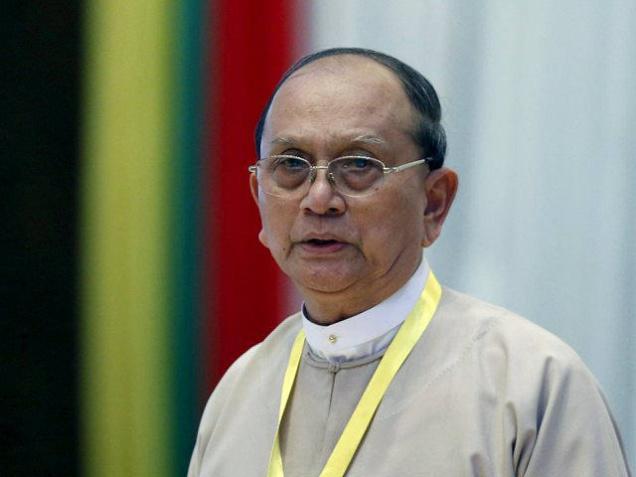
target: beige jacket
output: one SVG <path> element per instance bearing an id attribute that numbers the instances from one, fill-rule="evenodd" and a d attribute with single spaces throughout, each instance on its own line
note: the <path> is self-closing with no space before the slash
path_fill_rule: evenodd
<path id="1" fill-rule="evenodd" d="M 616 477 L 629 475 L 619 434 L 598 384 L 576 353 L 552 334 L 510 312 L 444 288 L 441 302 L 432 322 L 392 382 L 348 470 L 348 477 L 391 476 L 435 476 Z M 231 367 L 213 393 L 204 412 L 190 466 L 188 477 L 236 477 L 265 476 L 277 421 L 282 380 L 293 340 L 301 326 L 300 315 L 293 315 L 276 328 L 266 340 L 249 350 Z M 318 476 L 382 355 L 378 355 L 337 366 L 315 359 L 305 346 L 298 376 L 280 432 L 285 477 Z"/>

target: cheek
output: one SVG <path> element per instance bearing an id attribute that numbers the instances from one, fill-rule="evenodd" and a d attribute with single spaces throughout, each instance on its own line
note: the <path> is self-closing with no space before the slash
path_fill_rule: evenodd
<path id="1" fill-rule="evenodd" d="M 289 233 L 293 219 L 289 212 L 283 207 L 263 201 L 260 206 L 260 213 L 262 226 L 258 236 L 260 242 L 271 251 L 272 255 L 284 254 L 289 248 Z"/>
<path id="2" fill-rule="evenodd" d="M 393 255 L 409 247 L 420 247 L 421 237 L 423 230 L 423 214 L 424 206 L 411 198 L 400 195 L 390 202 L 385 201 L 375 207 L 368 207 L 363 219 L 358 222 L 361 233 L 362 245 L 366 255 L 379 257 Z"/>

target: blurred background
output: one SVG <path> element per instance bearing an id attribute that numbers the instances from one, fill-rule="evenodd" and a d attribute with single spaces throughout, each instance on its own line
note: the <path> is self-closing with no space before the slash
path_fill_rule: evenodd
<path id="1" fill-rule="evenodd" d="M 0 446 L 2 475 L 75 476 L 184 476 L 203 404 L 224 370 L 242 352 L 263 338 L 286 313 L 298 310 L 299 299 L 256 239 L 258 219 L 247 188 L 247 166 L 256 159 L 252 131 L 261 109 L 282 72 L 303 53 L 334 46 L 363 46 L 390 53 L 419 69 L 439 90 L 449 142 L 448 165 L 459 172 L 461 188 L 440 242 L 426 253 L 442 283 L 512 309 L 559 335 L 579 353 L 600 381 L 623 435 L 632 468 L 636 467 L 636 238 L 636 4 L 633 0 L 485 2 L 417 0 L 322 0 L 318 1 L 170 0 L 8 0 L 1 9 L 3 74 L 0 78 L 2 203 L 1 391 Z"/>

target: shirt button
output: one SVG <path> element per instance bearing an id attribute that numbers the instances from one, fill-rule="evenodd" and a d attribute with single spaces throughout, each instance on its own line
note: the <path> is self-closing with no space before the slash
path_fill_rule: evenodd
<path id="1" fill-rule="evenodd" d="M 338 339 L 336 335 L 331 334 L 331 335 L 328 336 L 328 341 L 332 344 L 336 344 L 337 340 Z"/>

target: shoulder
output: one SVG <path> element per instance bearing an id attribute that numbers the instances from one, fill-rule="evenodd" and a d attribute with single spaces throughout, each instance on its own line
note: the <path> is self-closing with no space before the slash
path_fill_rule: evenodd
<path id="1" fill-rule="evenodd" d="M 559 423 L 571 425 L 593 417 L 596 423 L 593 435 L 601 435 L 613 439 L 618 433 L 604 395 L 598 382 L 584 362 L 572 348 L 557 336 L 534 323 L 506 309 L 445 288 L 439 311 L 448 328 L 454 331 L 469 352 L 464 353 L 476 387 L 499 396 L 514 413 L 519 424 L 524 423 L 538 433 L 536 426 L 553 429 Z"/>
<path id="2" fill-rule="evenodd" d="M 436 318 L 436 341 L 443 341 L 443 347 L 438 345 L 438 353 L 445 353 L 443 359 L 449 368 L 455 367 L 469 369 L 479 383 L 500 394 L 504 391 L 511 402 L 540 404 L 553 401 L 566 390 L 596 395 L 597 404 L 603 404 L 604 399 L 597 381 L 578 354 L 560 338 L 534 323 L 506 309 L 449 289 L 444 289 Z"/>
<path id="3" fill-rule="evenodd" d="M 509 436 L 516 469 L 523 475 L 591 475 L 589 469 L 599 469 L 593 475 L 626 476 L 625 456 L 618 430 L 598 382 L 574 350 L 554 334 L 510 311 L 449 289 L 444 289 L 437 316 L 436 342 L 445 336 L 447 379 L 462 389 L 462 399 L 470 401 L 471 397 L 479 404 L 480 414 L 493 416 L 494 421 L 501 423 L 500 434 Z M 568 460 L 563 457 L 573 448 L 579 448 L 577 458 Z M 576 468 L 582 471 L 571 474 L 563 470 Z M 445 352 L 441 346 L 438 353 Z"/>
<path id="4" fill-rule="evenodd" d="M 269 385 L 285 367 L 293 341 L 301 327 L 300 313 L 289 316 L 282 322 L 261 342 L 249 349 L 230 366 L 212 393 L 205 408 L 201 421 L 200 433 L 209 433 L 216 422 L 219 415 L 223 414 L 224 409 L 229 405 L 236 407 L 235 397 L 255 396 L 263 386 Z"/>
<path id="5" fill-rule="evenodd" d="M 477 344 L 485 350 L 499 349 L 509 357 L 516 355 L 521 355 L 532 360 L 555 358 L 576 367 L 582 365 L 582 361 L 573 349 L 557 336 L 525 318 L 509 310 L 444 287 L 438 311 L 440 319 L 451 334 L 459 337 L 463 341 Z"/>
<path id="6" fill-rule="evenodd" d="M 240 443 L 249 438 L 255 440 L 257 435 L 267 434 L 267 429 L 274 424 L 276 416 L 282 377 L 293 341 L 301 326 L 299 314 L 288 317 L 278 326 L 260 343 L 249 349 L 231 365 L 212 393 L 206 405 L 201 419 L 188 475 L 200 475 L 205 465 L 213 468 L 222 467 L 223 456 L 240 447 Z"/>

